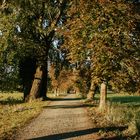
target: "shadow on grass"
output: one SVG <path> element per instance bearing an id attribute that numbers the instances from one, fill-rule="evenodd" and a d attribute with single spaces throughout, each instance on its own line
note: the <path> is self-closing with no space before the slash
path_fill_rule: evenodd
<path id="1" fill-rule="evenodd" d="M 97 139 L 100 140 L 129 140 L 127 139 L 131 137 L 128 136 L 112 136 L 114 137 L 103 138 Z"/>
<path id="2" fill-rule="evenodd" d="M 140 103 L 140 96 L 118 96 L 114 97 L 108 97 L 108 100 L 112 102 L 126 103 L 133 103 L 131 102 L 136 103 Z"/>
<path id="3" fill-rule="evenodd" d="M 14 105 L 24 103 L 23 99 L 18 99 L 12 98 L 8 98 L 5 100 L 0 100 L 0 104 L 3 105 Z"/>
<path id="4" fill-rule="evenodd" d="M 80 136 L 82 136 L 90 134 L 96 133 L 102 130 L 106 130 L 106 132 L 109 131 L 113 131 L 117 130 L 122 131 L 126 129 L 128 127 L 107 127 L 103 128 L 93 128 L 82 130 L 70 132 L 63 133 L 50 135 L 36 138 L 30 139 L 31 140 L 58 140 L 72 138 Z M 116 137 L 119 138 L 121 137 Z"/>

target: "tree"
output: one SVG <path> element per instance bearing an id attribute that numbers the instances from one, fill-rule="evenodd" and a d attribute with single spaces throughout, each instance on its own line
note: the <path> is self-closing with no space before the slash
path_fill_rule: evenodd
<path id="1" fill-rule="evenodd" d="M 17 90 L 18 88 L 19 77 L 18 66 L 18 61 L 16 60 L 16 56 L 14 43 L 10 40 L 10 34 L 13 32 L 14 28 L 14 20 L 16 19 L 15 12 L 13 12 L 13 8 L 12 4 L 10 4 L 8 5 L 5 0 L 2 0 L 0 4 L 0 90 Z"/>
<path id="2" fill-rule="evenodd" d="M 122 89 L 134 91 L 138 88 L 137 85 L 140 81 L 135 79 L 138 76 L 140 64 L 139 61 L 140 57 L 139 52 L 140 54 L 139 47 L 139 37 L 136 32 L 136 28 L 135 24 L 138 19 L 136 15 L 131 11 L 133 4 L 127 3 L 123 1 L 93 1 L 87 0 L 89 1 L 80 0 L 75 7 L 72 5 L 69 13 L 70 19 L 67 23 L 66 28 L 68 29 L 65 34 L 67 38 L 66 46 L 69 46 L 70 54 L 70 58 L 81 62 L 89 57 L 91 64 L 92 79 L 93 83 L 98 84 L 106 81 L 115 87 Z M 91 88 L 93 92 L 92 86 L 95 84 L 91 84 Z"/>
<path id="3" fill-rule="evenodd" d="M 36 66 L 37 70 L 35 75 L 37 75 L 40 77 L 36 78 L 34 76 L 34 80 L 31 79 L 32 87 L 24 78 L 24 87 L 30 89 L 28 90 L 24 90 L 29 92 L 25 94 L 28 95 L 30 90 L 33 93 L 30 93 L 31 97 L 32 98 L 36 98 L 39 96 L 46 98 L 47 84 L 47 76 L 48 70 L 47 66 L 49 49 L 51 48 L 53 40 L 54 37 L 57 29 L 59 27 L 63 24 L 65 17 L 65 12 L 67 5 L 68 1 L 64 0 L 52 1 L 53 0 L 43 1 L 38 1 L 29 0 L 25 1 L 16 1 L 12 2 L 6 1 L 6 4 L 10 9 L 12 5 L 13 11 L 15 11 L 16 8 L 16 12 L 13 12 L 16 16 L 16 19 L 11 23 L 14 23 L 14 27 L 11 28 L 14 30 L 12 33 L 8 33 L 11 38 L 12 43 L 13 42 L 16 47 L 17 51 L 16 52 L 17 54 L 21 53 L 21 57 L 17 59 L 23 60 L 22 59 L 26 58 L 24 57 L 29 58 L 30 55 L 31 57 L 30 59 L 36 58 L 32 61 L 36 61 Z M 39 70 L 39 68 L 42 74 L 38 74 Z M 41 84 L 38 85 L 34 83 L 36 83 L 36 82 Z"/>
<path id="4" fill-rule="evenodd" d="M 51 68 L 49 69 L 49 73 L 51 80 L 52 89 L 54 90 L 55 95 L 59 95 L 59 93 L 67 93 L 70 88 L 73 88 L 71 89 L 75 90 L 77 89 L 75 85 L 75 83 L 77 79 L 77 73 L 75 72 L 71 69 L 67 69 L 63 67 L 63 70 L 62 68 L 57 76 L 56 75 L 56 70 L 55 72 L 56 68 L 55 70 L 54 65 L 51 65 Z"/>

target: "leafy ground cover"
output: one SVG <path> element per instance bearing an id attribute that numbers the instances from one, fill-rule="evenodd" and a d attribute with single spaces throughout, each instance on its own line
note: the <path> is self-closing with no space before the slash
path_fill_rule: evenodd
<path id="1" fill-rule="evenodd" d="M 0 93 L 0 139 L 13 139 L 15 133 L 18 129 L 22 127 L 26 124 L 30 122 L 33 118 L 37 117 L 42 110 L 43 106 L 45 106 L 50 102 L 48 101 L 43 101 L 39 100 L 29 103 L 25 103 L 24 104 L 22 96 L 23 97 L 22 93 Z"/>
<path id="2" fill-rule="evenodd" d="M 138 140 L 140 137 L 140 96 L 131 95 L 125 94 L 108 94 L 107 100 L 108 98 L 106 109 L 105 111 L 101 113 L 98 109 L 99 97 L 99 95 L 96 96 L 95 101 L 88 103 L 93 105 L 93 107 L 89 107 L 88 111 L 93 121 L 95 127 L 101 128 L 99 134 L 101 136 L 105 138 L 122 139 L 133 139 Z"/>

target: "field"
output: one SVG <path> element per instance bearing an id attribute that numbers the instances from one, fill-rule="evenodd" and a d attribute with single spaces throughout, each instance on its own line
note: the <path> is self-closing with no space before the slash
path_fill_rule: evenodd
<path id="1" fill-rule="evenodd" d="M 114 140 L 115 138 L 124 139 L 139 139 L 140 135 L 140 96 L 137 96 L 125 94 L 108 94 L 107 101 L 106 111 L 104 113 L 100 113 L 98 110 L 99 95 L 97 94 L 93 103 L 89 103 L 95 107 L 90 107 L 89 110 L 91 117 L 95 126 L 104 129 L 101 129 L 100 135 L 110 136 L 114 136 Z"/>

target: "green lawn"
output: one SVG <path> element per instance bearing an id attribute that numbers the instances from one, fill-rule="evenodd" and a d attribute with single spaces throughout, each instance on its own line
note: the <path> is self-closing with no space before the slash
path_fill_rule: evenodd
<path id="1" fill-rule="evenodd" d="M 133 107 L 140 107 L 140 96 L 132 95 L 120 95 L 116 94 L 118 95 L 108 95 L 108 98 L 107 98 L 109 102 L 113 103 L 116 104 L 114 103 L 119 104 L 124 106 Z"/>
<path id="2" fill-rule="evenodd" d="M 124 94 L 116 94 L 110 93 L 108 94 L 107 95 L 107 101 L 112 102 L 110 103 L 114 103 L 118 104 L 116 103 L 123 105 L 129 105 L 134 106 L 132 105 L 140 106 L 140 96 L 136 95 L 130 95 L 126 93 Z M 95 99 L 98 100 L 99 100 L 100 96 L 100 94 L 96 94 Z"/>

